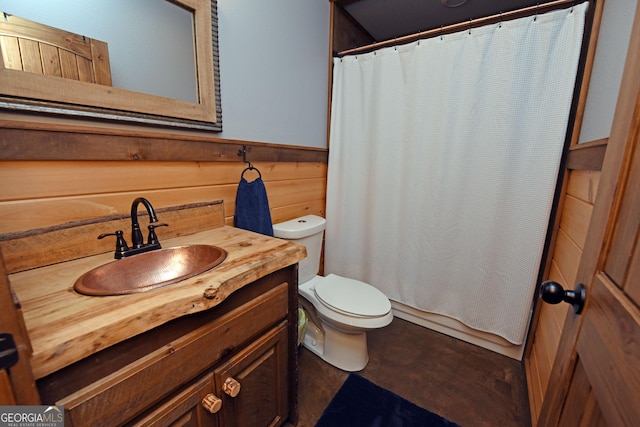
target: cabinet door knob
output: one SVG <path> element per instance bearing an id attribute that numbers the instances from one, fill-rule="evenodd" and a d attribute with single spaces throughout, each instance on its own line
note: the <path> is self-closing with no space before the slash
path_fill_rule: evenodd
<path id="1" fill-rule="evenodd" d="M 240 391 L 240 387 L 241 387 L 240 383 L 236 380 L 230 377 L 225 380 L 225 381 L 222 387 L 222 390 L 228 395 L 232 397 L 236 397 Z"/>
<path id="2" fill-rule="evenodd" d="M 222 400 L 211 393 L 209 393 L 203 398 L 202 403 L 203 407 L 210 413 L 217 413 L 221 408 L 222 404 Z"/>

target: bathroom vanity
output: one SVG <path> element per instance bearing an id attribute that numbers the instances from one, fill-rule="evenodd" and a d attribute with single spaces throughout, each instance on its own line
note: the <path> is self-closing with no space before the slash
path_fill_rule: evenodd
<path id="1" fill-rule="evenodd" d="M 184 234 L 173 222 L 175 237 L 162 240 L 163 247 L 197 244 L 217 245 L 227 251 L 227 259 L 213 270 L 165 287 L 129 295 L 91 297 L 73 291 L 73 282 L 86 271 L 113 260 L 113 252 L 93 255 L 9 274 L 9 281 L 21 308 L 32 351 L 30 362 L 42 403 L 64 405 L 67 426 L 162 425 L 252 426 L 281 425 L 287 419 L 295 423 L 297 416 L 297 263 L 306 256 L 303 247 L 281 240 L 222 225 L 192 234 Z"/>

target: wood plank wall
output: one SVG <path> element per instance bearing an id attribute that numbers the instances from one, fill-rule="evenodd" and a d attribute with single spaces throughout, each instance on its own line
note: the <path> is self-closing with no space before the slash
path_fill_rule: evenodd
<path id="1" fill-rule="evenodd" d="M 132 200 L 139 196 L 146 197 L 156 208 L 214 200 L 224 200 L 225 222 L 232 226 L 237 185 L 245 166 L 241 163 L 199 162 L 46 161 L 1 161 L 0 169 L 0 234 L 46 227 L 73 221 L 115 214 L 128 214 Z M 257 162 L 253 165 L 260 170 L 267 190 L 273 220 L 277 222 L 310 213 L 324 215 L 324 205 L 327 164 L 317 163 L 268 162 Z M 255 172 L 249 171 L 244 176 L 250 180 L 257 176 Z"/>
<path id="2" fill-rule="evenodd" d="M 571 289 L 575 283 L 578 266 L 582 253 L 600 178 L 600 170 L 578 169 L 570 169 L 566 182 L 564 198 L 560 212 L 552 258 L 548 276 L 545 280 L 553 280 Z M 540 312 L 529 355 L 525 359 L 525 365 L 532 421 L 532 425 L 536 425 L 551 373 L 565 320 L 570 306 L 566 304 L 551 305 L 547 304 L 540 304 Z M 599 150 L 601 145 L 593 149 Z M 585 165 L 575 165 L 580 168 Z"/>
<path id="3" fill-rule="evenodd" d="M 335 54 L 341 51 L 361 46 L 368 45 L 376 41 L 342 6 L 332 1 L 333 34 L 332 39 L 332 46 L 331 51 Z"/>
<path id="4" fill-rule="evenodd" d="M 67 129 L 61 133 L 59 127 L 54 130 L 39 129 L 37 136 L 33 136 L 28 129 L 19 129 L 6 123 L 4 128 L 0 125 L 0 144 L 4 148 L 0 161 L 0 234 L 43 228 L 67 222 L 115 214 L 127 214 L 134 198 L 140 196 L 147 197 L 156 208 L 215 200 L 224 200 L 225 223 L 232 226 L 237 185 L 245 165 L 236 154 L 238 144 L 225 148 L 229 141 L 212 141 L 204 148 L 200 147 L 193 153 L 188 152 L 189 141 L 179 141 L 188 149 L 179 156 L 183 159 L 200 158 L 204 160 L 171 160 L 172 154 L 153 153 L 158 159 L 152 161 L 112 160 L 108 158 L 122 158 L 121 153 L 142 152 L 137 141 L 121 140 L 130 138 L 130 134 L 115 134 L 106 131 L 94 138 L 92 133 L 80 133 Z M 255 157 L 265 159 L 252 162 L 260 171 L 267 189 L 273 221 L 277 222 L 312 213 L 324 216 L 327 164 L 325 159 L 327 150 L 317 150 L 297 161 L 301 156 L 295 151 L 310 152 L 307 148 L 253 143 Z M 91 153 L 86 160 L 81 153 L 76 160 L 67 160 L 69 152 L 81 152 L 83 144 L 91 152 L 90 141 L 99 138 L 108 144 L 101 154 Z M 22 154 L 46 143 L 48 160 L 22 160 Z M 219 156 L 220 148 L 234 152 L 231 156 Z M 249 170 L 244 176 L 250 181 L 258 175 Z M 23 135 L 28 141 L 16 140 L 15 135 Z M 157 138 L 161 147 L 164 136 Z M 144 145 L 151 143 L 145 138 Z M 199 147 L 195 140 L 192 146 Z"/>

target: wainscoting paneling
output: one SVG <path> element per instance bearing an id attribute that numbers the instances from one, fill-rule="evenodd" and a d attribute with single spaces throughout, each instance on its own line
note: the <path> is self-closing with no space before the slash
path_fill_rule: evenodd
<path id="1" fill-rule="evenodd" d="M 547 280 L 553 280 L 569 288 L 574 288 L 578 266 L 581 257 L 599 182 L 600 172 L 591 170 L 571 170 L 569 174 L 563 206 L 559 220 L 560 225 L 558 230 L 549 273 Z M 567 312 L 570 306 L 566 304 L 551 305 L 541 303 L 539 320 L 535 333 L 532 349 L 525 363 L 532 420 L 532 425 L 536 425 L 540 410 L 547 388 Z"/>
<path id="2" fill-rule="evenodd" d="M 224 200 L 225 223 L 233 224 L 236 188 L 245 165 L 241 162 L 164 162 L 97 161 L 5 161 L 0 164 L 0 234 L 52 226 L 67 222 L 114 214 L 125 214 L 129 212 L 132 200 L 139 195 L 148 198 L 156 208 L 214 200 Z M 324 215 L 326 164 L 322 163 L 258 162 L 253 165 L 260 170 L 266 186 L 273 218 L 278 221 L 309 213 Z M 255 172 L 245 174 L 248 180 L 253 180 Z"/>

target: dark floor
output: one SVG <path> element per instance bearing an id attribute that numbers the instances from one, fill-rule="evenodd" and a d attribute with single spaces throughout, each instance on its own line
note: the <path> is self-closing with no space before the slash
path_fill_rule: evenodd
<path id="1" fill-rule="evenodd" d="M 370 363 L 359 374 L 380 386 L 392 391 L 418 405 L 465 427 L 507 427 L 511 426 L 530 427 L 530 418 L 525 378 L 523 365 L 518 361 L 396 318 L 389 326 L 368 333 Z M 312 427 L 349 374 L 323 362 L 305 348 L 300 347 L 299 368 L 299 427 Z"/>

